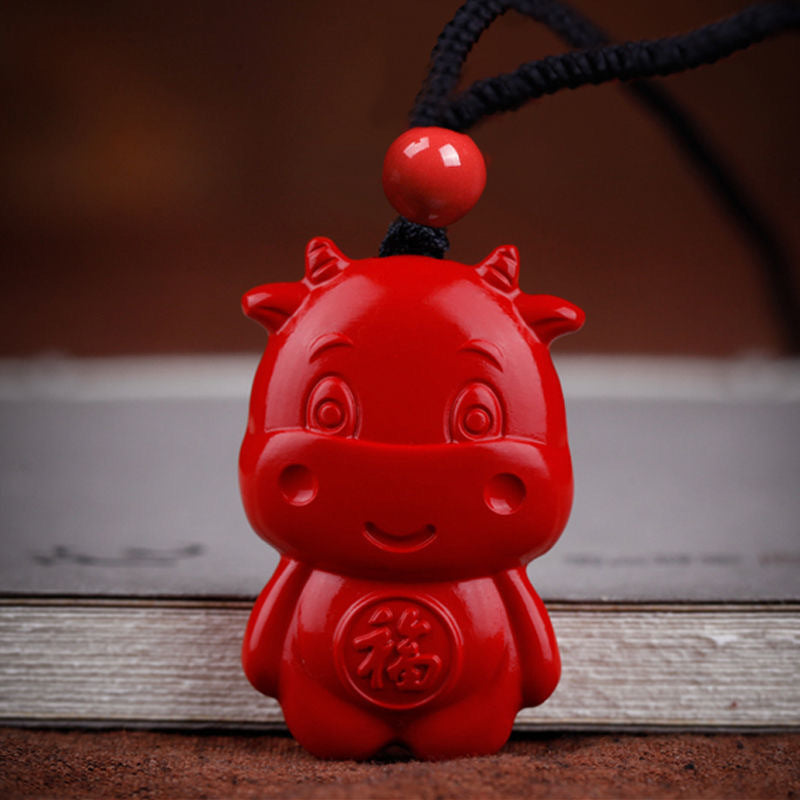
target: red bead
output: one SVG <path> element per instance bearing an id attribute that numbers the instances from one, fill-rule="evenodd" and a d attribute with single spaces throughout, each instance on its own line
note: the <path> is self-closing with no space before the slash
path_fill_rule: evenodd
<path id="1" fill-rule="evenodd" d="M 486 184 L 486 171 L 483 156 L 473 140 L 466 135 L 438 127 L 410 128 L 392 143 L 384 160 L 383 175 L 383 189 L 390 203 L 404 217 L 416 223 L 436 227 L 443 227 L 461 219 L 477 202 Z"/>

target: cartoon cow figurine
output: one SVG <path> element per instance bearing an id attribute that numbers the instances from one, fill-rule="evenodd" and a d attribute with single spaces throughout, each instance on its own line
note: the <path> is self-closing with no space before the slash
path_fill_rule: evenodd
<path id="1" fill-rule="evenodd" d="M 329 240 L 317 237 L 308 244 L 303 281 L 260 286 L 244 295 L 244 312 L 267 328 L 270 337 L 255 378 L 240 462 L 241 489 L 247 515 L 255 531 L 282 553 L 280 564 L 254 607 L 244 639 L 243 667 L 254 688 L 279 700 L 290 732 L 310 753 L 329 758 L 368 758 L 388 745 L 402 745 L 419 758 L 434 759 L 492 753 L 504 745 L 519 708 L 541 704 L 553 691 L 561 674 L 557 643 L 545 608 L 528 581 L 524 565 L 552 547 L 566 524 L 572 497 L 572 476 L 562 395 L 547 347 L 555 337 L 580 328 L 584 313 L 563 299 L 520 292 L 517 249 L 503 245 L 475 267 L 413 254 L 351 261 Z"/>

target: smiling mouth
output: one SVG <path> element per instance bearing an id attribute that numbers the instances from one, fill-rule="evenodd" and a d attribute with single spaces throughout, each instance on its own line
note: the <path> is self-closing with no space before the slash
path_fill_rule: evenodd
<path id="1" fill-rule="evenodd" d="M 435 525 L 428 524 L 413 532 L 406 534 L 397 534 L 384 531 L 372 522 L 366 522 L 363 531 L 364 537 L 373 545 L 385 551 L 393 553 L 409 553 L 421 550 L 433 542 L 437 535 Z"/>

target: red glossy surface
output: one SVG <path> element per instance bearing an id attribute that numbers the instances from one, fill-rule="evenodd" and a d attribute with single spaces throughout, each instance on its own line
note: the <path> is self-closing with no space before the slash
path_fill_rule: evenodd
<path id="1" fill-rule="evenodd" d="M 283 553 L 282 562 L 253 609 L 243 648 L 244 670 L 255 688 L 280 700 L 289 729 L 308 750 L 322 757 L 367 758 L 389 743 L 402 743 L 422 759 L 494 752 L 505 742 L 518 709 L 543 702 L 558 682 L 560 665 L 556 642 L 545 608 L 528 582 L 523 565 L 552 547 L 566 523 L 572 498 L 572 477 L 562 395 L 547 347 L 554 337 L 581 327 L 583 312 L 557 297 L 524 295 L 517 286 L 517 250 L 502 246 L 475 267 L 411 255 L 350 262 L 326 239 L 315 239 L 308 245 L 306 275 L 302 282 L 261 286 L 244 295 L 244 310 L 271 332 L 254 381 L 248 424 L 240 455 L 240 483 L 247 516 L 257 533 Z"/>
<path id="2" fill-rule="evenodd" d="M 486 184 L 486 171 L 483 156 L 471 138 L 463 134 L 437 127 L 424 127 L 407 130 L 393 142 L 386 155 L 383 168 L 383 189 L 390 203 L 403 216 L 416 223 L 437 227 L 447 226 L 461 218 L 476 204 Z"/>

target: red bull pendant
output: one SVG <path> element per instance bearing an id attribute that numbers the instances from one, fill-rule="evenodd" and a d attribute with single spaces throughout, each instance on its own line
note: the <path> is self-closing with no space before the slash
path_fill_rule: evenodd
<path id="1" fill-rule="evenodd" d="M 551 296 L 523 294 L 518 285 L 519 258 L 514 246 L 501 246 L 475 266 L 416 255 L 351 260 L 328 239 L 314 238 L 306 249 L 304 278 L 298 282 L 259 286 L 244 295 L 244 311 L 270 331 L 267 346 L 255 377 L 240 461 L 241 489 L 247 516 L 258 534 L 282 553 L 280 565 L 257 601 L 246 632 L 243 653 L 244 672 L 256 689 L 279 700 L 290 731 L 307 750 L 321 757 L 367 759 L 389 745 L 401 745 L 421 759 L 494 753 L 507 739 L 519 708 L 541 704 L 553 691 L 561 674 L 557 643 L 545 608 L 528 580 L 524 565 L 553 546 L 566 524 L 572 498 L 572 476 L 562 393 L 547 347 L 554 338 L 581 327 L 583 312 L 568 302 Z M 408 130 L 390 147 L 383 174 L 389 200 L 407 219 L 424 225 L 452 223 L 476 203 L 486 178 L 482 156 L 470 138 L 445 129 L 425 128 Z"/>

